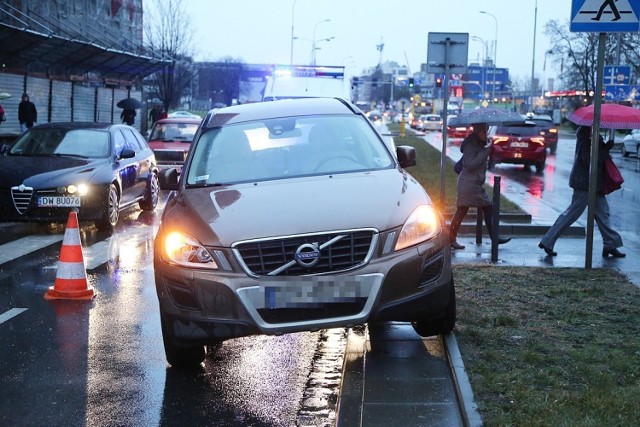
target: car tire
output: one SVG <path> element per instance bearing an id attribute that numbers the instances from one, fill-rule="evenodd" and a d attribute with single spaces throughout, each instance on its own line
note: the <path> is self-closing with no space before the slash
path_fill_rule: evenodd
<path id="1" fill-rule="evenodd" d="M 412 323 L 412 327 L 417 334 L 423 337 L 428 337 L 443 334 L 448 334 L 454 329 L 456 321 L 456 301 L 454 281 L 452 276 L 450 284 L 449 302 L 446 308 L 444 316 L 440 318 L 414 321 Z"/>
<path id="2" fill-rule="evenodd" d="M 489 157 L 488 164 L 488 168 L 489 170 L 493 170 L 495 168 L 496 164 L 495 160 L 491 157 Z"/>
<path id="3" fill-rule="evenodd" d="M 113 231 L 119 219 L 119 193 L 115 184 L 111 184 L 108 189 L 107 202 L 102 218 L 96 222 L 96 227 L 102 231 Z"/>
<path id="4" fill-rule="evenodd" d="M 206 357 L 205 346 L 187 346 L 189 347 L 176 346 L 174 342 L 174 336 L 171 331 L 169 322 L 171 321 L 165 315 L 160 313 L 163 342 L 167 361 L 172 367 L 179 369 L 195 369 L 199 367 Z"/>
<path id="5" fill-rule="evenodd" d="M 538 161 L 540 162 L 535 162 L 535 165 L 536 173 L 539 173 L 538 174 L 543 172 L 545 167 L 546 161 Z"/>
<path id="6" fill-rule="evenodd" d="M 623 157 L 628 157 L 630 153 L 626 150 L 624 143 L 621 146 L 621 152 Z"/>
<path id="7" fill-rule="evenodd" d="M 557 144 L 551 144 L 549 148 L 550 150 L 550 154 L 555 154 L 557 150 Z"/>
<path id="8" fill-rule="evenodd" d="M 159 186 L 157 174 L 152 173 L 150 178 L 147 184 L 147 188 L 145 194 L 144 199 L 139 202 L 140 208 L 145 211 L 153 211 L 156 207 L 158 203 L 159 193 Z"/>

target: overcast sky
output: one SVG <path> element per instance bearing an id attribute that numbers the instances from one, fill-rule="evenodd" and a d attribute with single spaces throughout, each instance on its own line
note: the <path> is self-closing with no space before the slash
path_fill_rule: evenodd
<path id="1" fill-rule="evenodd" d="M 471 40 L 472 35 L 483 39 L 492 58 L 497 23 L 497 66 L 509 68 L 511 78 L 531 79 L 533 52 L 534 18 L 537 4 L 535 75 L 543 81 L 557 73 L 559 68 L 551 63 L 550 57 L 543 73 L 545 53 L 550 47 L 544 32 L 545 23 L 553 19 L 564 23 L 570 20 L 571 0 L 425 0 L 282 0 L 184 0 L 193 19 L 196 45 L 196 60 L 214 61 L 229 55 L 249 63 L 269 63 L 289 64 L 291 57 L 291 34 L 293 21 L 294 36 L 301 38 L 293 43 L 293 64 L 309 64 L 313 37 L 318 40 L 334 37 L 331 41 L 318 42 L 317 65 L 345 65 L 350 73 L 360 74 L 363 69 L 375 66 L 380 58 L 408 66 L 413 73 L 418 72 L 422 63 L 426 63 L 428 33 L 433 32 L 469 33 L 469 60 L 476 63 L 484 54 L 483 42 Z M 376 47 L 384 43 L 381 54 Z"/>

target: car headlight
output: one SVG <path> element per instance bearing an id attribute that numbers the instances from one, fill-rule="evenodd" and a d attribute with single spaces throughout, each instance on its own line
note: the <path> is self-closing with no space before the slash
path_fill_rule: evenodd
<path id="1" fill-rule="evenodd" d="M 162 237 L 162 257 L 165 261 L 176 264 L 189 267 L 218 269 L 218 265 L 208 251 L 195 239 L 185 234 L 178 232 L 170 232 Z"/>
<path id="2" fill-rule="evenodd" d="M 438 213 L 432 205 L 420 205 L 414 210 L 406 221 L 401 230 L 395 248 L 396 251 L 415 245 L 430 239 L 437 235 L 441 232 L 441 225 Z"/>
<path id="3" fill-rule="evenodd" d="M 73 195 L 83 196 L 87 194 L 88 192 L 88 186 L 85 184 L 80 184 L 76 186 L 72 184 L 66 187 L 66 189 L 62 187 L 58 189 L 58 192 L 62 194 L 66 192 L 67 193 Z"/>

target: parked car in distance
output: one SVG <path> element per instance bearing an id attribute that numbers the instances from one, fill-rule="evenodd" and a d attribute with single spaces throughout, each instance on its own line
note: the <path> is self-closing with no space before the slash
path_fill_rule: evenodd
<path id="1" fill-rule="evenodd" d="M 526 120 L 534 122 L 540 133 L 544 138 L 545 144 L 551 154 L 555 154 L 557 149 L 558 139 L 558 130 L 551 117 L 547 115 L 527 114 L 526 116 Z"/>
<path id="2" fill-rule="evenodd" d="M 155 154 L 157 165 L 160 170 L 170 168 L 176 168 L 179 173 L 186 158 L 192 141 L 202 120 L 191 118 L 169 118 L 156 121 L 151 130 L 148 140 L 148 144 Z"/>
<path id="3" fill-rule="evenodd" d="M 532 122 L 526 122 L 526 125 L 510 126 L 493 126 L 489 129 L 488 138 L 492 140 L 491 152 L 489 156 L 488 165 L 490 169 L 493 169 L 497 163 L 522 164 L 526 167 L 535 166 L 536 172 L 541 173 L 544 169 L 546 162 L 546 148 L 544 138 L 540 133 L 539 128 Z"/>
<path id="4" fill-rule="evenodd" d="M 194 366 L 204 361 L 205 348 L 229 339 L 256 334 L 275 335 L 383 321 L 410 321 L 419 335 L 428 336 L 452 331 L 456 317 L 454 284 L 452 275 L 450 246 L 442 216 L 422 186 L 403 170 L 416 164 L 415 148 L 400 145 L 394 154 L 362 111 L 346 100 L 334 98 L 300 98 L 232 106 L 207 113 L 179 178 L 174 169 L 160 172 L 161 188 L 171 190 L 154 243 L 154 270 L 164 346 L 168 362 L 174 366 Z"/>
<path id="5" fill-rule="evenodd" d="M 79 221 L 93 221 L 100 230 L 112 231 L 118 222 L 120 211 L 136 204 L 143 210 L 154 211 L 158 201 L 158 173 L 153 152 L 139 132 L 130 126 L 119 124 L 83 123 L 79 122 L 59 123 L 54 122 L 35 126 L 22 135 L 0 160 L 0 220 L 7 222 L 66 222 L 71 209 L 77 209 Z"/>
<path id="6" fill-rule="evenodd" d="M 640 156 L 640 129 L 633 129 L 629 135 L 627 135 L 623 138 L 623 142 L 621 147 L 622 155 L 627 158 L 630 154 L 635 154 L 636 156 Z"/>
<path id="7" fill-rule="evenodd" d="M 426 114 L 420 116 L 418 124 L 416 129 L 423 131 L 441 131 L 443 126 L 443 122 L 442 117 L 436 114 Z"/>
<path id="8" fill-rule="evenodd" d="M 466 138 L 472 131 L 472 126 L 452 126 L 447 124 L 447 138 Z M 449 123 L 452 118 L 457 116 L 452 115 L 447 117 L 447 123 Z"/>
<path id="9" fill-rule="evenodd" d="M 171 118 L 186 118 L 201 119 L 203 118 L 199 115 L 193 114 L 187 111 L 179 110 L 171 113 L 166 117 Z"/>

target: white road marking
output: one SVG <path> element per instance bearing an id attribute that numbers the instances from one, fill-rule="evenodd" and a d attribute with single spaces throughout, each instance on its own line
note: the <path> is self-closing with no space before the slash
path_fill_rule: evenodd
<path id="1" fill-rule="evenodd" d="M 5 263 L 17 258 L 48 246 L 55 243 L 62 241 L 63 236 L 59 235 L 34 235 L 21 238 L 17 240 L 2 245 L 2 251 L 0 251 L 0 264 Z"/>
<path id="2" fill-rule="evenodd" d="M 4 323 L 5 322 L 18 315 L 27 310 L 27 308 L 13 308 L 4 313 L 0 314 L 0 324 Z"/>

